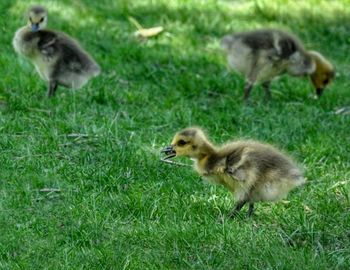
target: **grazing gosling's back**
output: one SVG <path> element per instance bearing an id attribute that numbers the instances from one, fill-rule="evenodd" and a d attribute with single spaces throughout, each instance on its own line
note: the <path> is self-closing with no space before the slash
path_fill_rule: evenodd
<path id="1" fill-rule="evenodd" d="M 247 100 L 252 88 L 257 82 L 261 82 L 264 90 L 266 99 L 270 99 L 270 92 L 269 90 L 271 81 L 278 76 L 286 73 L 293 76 L 302 76 L 312 74 L 315 70 L 316 66 L 312 56 L 306 51 L 298 38 L 291 34 L 279 30 L 271 29 L 260 29 L 262 30 L 251 31 L 238 33 L 224 36 L 221 42 L 221 47 L 226 51 L 229 65 L 233 69 L 245 75 L 246 81 L 244 89 L 244 99 Z"/>
<path id="2" fill-rule="evenodd" d="M 246 140 L 231 142 L 220 147 L 216 147 L 208 140 L 203 131 L 199 128 L 186 128 L 175 135 L 170 145 L 161 151 L 167 154 L 166 159 L 178 156 L 184 156 L 189 157 L 195 160 L 195 169 L 203 178 L 212 183 L 221 184 L 231 191 L 237 203 L 230 213 L 230 216 L 235 216 L 246 203 L 249 203 L 248 217 L 252 214 L 254 207 L 254 203 L 260 201 L 275 201 L 284 198 L 290 190 L 305 183 L 301 170 L 298 167 L 290 158 L 272 146 L 255 141 Z"/>
<path id="3" fill-rule="evenodd" d="M 48 82 L 48 96 L 54 95 L 58 85 L 64 86 L 68 88 L 78 89 L 84 85 L 93 77 L 97 76 L 100 72 L 100 67 L 86 51 L 73 39 L 64 33 L 51 30 L 45 30 L 48 21 L 47 10 L 41 6 L 32 6 L 28 12 L 28 21 L 27 25 L 17 30 L 13 40 L 13 47 L 17 53 L 29 59 L 34 65 L 41 78 Z"/>

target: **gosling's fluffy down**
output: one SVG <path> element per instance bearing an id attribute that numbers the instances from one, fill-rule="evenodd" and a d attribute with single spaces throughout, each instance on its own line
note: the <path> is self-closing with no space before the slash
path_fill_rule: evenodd
<path id="1" fill-rule="evenodd" d="M 247 80 L 244 89 L 244 99 L 247 100 L 253 86 L 258 82 L 262 83 L 266 98 L 270 99 L 270 92 L 269 90 L 271 81 L 278 76 L 286 73 L 293 76 L 313 75 L 315 77 L 320 78 L 318 70 L 324 67 L 329 71 L 329 79 L 334 76 L 332 74 L 333 67 L 318 53 L 306 51 L 300 40 L 295 36 L 289 33 L 274 29 L 260 29 L 262 30 L 251 31 L 238 33 L 224 36 L 221 42 L 221 47 L 226 51 L 229 65 L 233 69 L 243 74 Z M 329 83 L 323 77 L 323 88 Z M 317 91 L 318 94 L 323 91 Z M 315 60 L 316 56 L 319 61 Z"/>
<path id="2" fill-rule="evenodd" d="M 54 95 L 58 85 L 64 86 L 68 88 L 78 89 L 84 85 L 93 77 L 97 76 L 100 72 L 100 67 L 86 51 L 79 45 L 77 41 L 73 39 L 64 33 L 45 29 L 47 24 L 47 11 L 44 7 L 38 6 L 32 6 L 28 12 L 28 24 L 16 31 L 13 41 L 13 47 L 17 53 L 29 59 L 34 65 L 41 78 L 48 82 L 48 96 Z"/>
<path id="3" fill-rule="evenodd" d="M 212 183 L 224 185 L 232 193 L 236 202 L 236 206 L 231 211 L 230 216 L 235 216 L 246 203 L 249 203 L 249 207 L 248 216 L 252 214 L 255 202 L 262 201 L 275 201 L 284 198 L 290 190 L 305 183 L 305 180 L 302 172 L 292 159 L 270 145 L 261 143 L 256 141 L 245 140 L 231 142 L 220 147 L 216 147 L 208 140 L 203 131 L 199 128 L 186 128 L 175 135 L 170 146 L 162 150 L 168 155 L 167 158 L 178 156 L 185 156 L 194 159 L 195 163 L 194 168 L 204 179 Z"/>

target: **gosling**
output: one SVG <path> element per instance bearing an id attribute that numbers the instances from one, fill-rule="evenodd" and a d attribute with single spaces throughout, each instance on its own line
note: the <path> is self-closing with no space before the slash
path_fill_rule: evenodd
<path id="1" fill-rule="evenodd" d="M 195 160 L 194 168 L 204 179 L 212 183 L 222 185 L 228 189 L 233 195 L 236 204 L 230 212 L 229 216 L 233 217 L 237 215 L 243 206 L 247 203 L 249 204 L 248 217 L 252 215 L 254 208 L 254 203 L 260 201 L 275 201 L 284 198 L 290 190 L 305 183 L 305 180 L 301 171 L 295 163 L 287 156 L 272 146 L 255 141 L 237 141 L 231 142 L 220 147 L 216 147 L 209 141 L 204 133 L 200 128 L 191 127 L 180 131 L 173 138 L 171 145 L 161 151 L 167 155 L 164 159 L 168 159 L 177 156 L 185 156 Z"/>
<path id="2" fill-rule="evenodd" d="M 73 39 L 64 33 L 46 29 L 48 18 L 47 10 L 41 6 L 32 6 L 28 12 L 28 21 L 27 25 L 17 30 L 13 40 L 13 47 L 17 53 L 29 59 L 34 65 L 41 78 L 48 83 L 48 88 L 47 95 L 50 97 L 55 94 L 58 85 L 74 89 L 78 89 L 85 85 L 91 78 L 100 74 L 100 67 L 88 53 L 79 45 L 77 41 Z"/>
<path id="3" fill-rule="evenodd" d="M 245 75 L 244 100 L 247 101 L 253 87 L 256 83 L 260 83 L 265 92 L 265 99 L 269 100 L 271 96 L 270 91 L 270 85 L 272 80 L 278 76 L 284 74 L 288 74 L 292 76 L 310 76 L 315 87 L 317 95 L 321 96 L 323 90 L 330 82 L 334 75 L 334 70 L 332 65 L 322 56 L 319 53 L 305 50 L 303 45 L 297 37 L 293 35 L 279 30 L 271 29 L 262 29 L 260 30 L 245 32 L 224 36 L 221 42 L 221 47 L 227 52 L 228 63 L 231 68 Z"/>

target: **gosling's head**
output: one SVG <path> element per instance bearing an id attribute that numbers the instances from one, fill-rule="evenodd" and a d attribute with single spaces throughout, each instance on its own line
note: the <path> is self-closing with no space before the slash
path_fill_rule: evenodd
<path id="1" fill-rule="evenodd" d="M 200 158 L 204 154 L 210 149 L 213 149 L 211 144 L 206 137 L 203 131 L 199 128 L 194 127 L 190 127 L 182 130 L 177 133 L 172 140 L 171 145 L 161 151 L 167 155 L 165 159 L 171 158 L 177 156 L 184 156 L 192 158 Z"/>
<path id="2" fill-rule="evenodd" d="M 31 7 L 28 12 L 28 24 L 33 32 L 36 32 L 40 30 L 45 28 L 47 25 L 47 19 L 48 21 L 47 15 L 47 11 L 44 7 L 36 5 Z"/>
<path id="3" fill-rule="evenodd" d="M 316 65 L 315 71 L 310 75 L 310 78 L 315 88 L 317 97 L 320 97 L 323 93 L 327 85 L 329 85 L 334 78 L 335 76 L 335 69 L 333 65 L 319 53 L 315 51 L 308 51 L 309 54 L 312 58 Z"/>

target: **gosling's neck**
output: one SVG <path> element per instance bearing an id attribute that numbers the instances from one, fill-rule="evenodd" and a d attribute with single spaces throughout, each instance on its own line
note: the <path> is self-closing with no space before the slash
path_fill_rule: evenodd
<path id="1" fill-rule="evenodd" d="M 209 141 L 200 146 L 199 153 L 194 157 L 193 158 L 195 159 L 196 163 L 200 170 L 206 170 L 207 165 L 208 161 L 217 156 L 217 151 L 214 145 L 212 144 Z"/>
<path id="2" fill-rule="evenodd" d="M 20 41 L 24 41 L 27 34 L 32 32 L 31 27 L 28 25 L 26 25 L 22 27 L 17 30 L 15 35 L 16 39 Z"/>
<path id="3" fill-rule="evenodd" d="M 25 25 L 19 29 L 17 30 L 23 33 L 31 32 L 34 33 L 44 30 L 46 30 L 46 26 L 42 27 L 41 27 L 35 31 L 33 31 L 31 26 L 28 24 Z"/>

